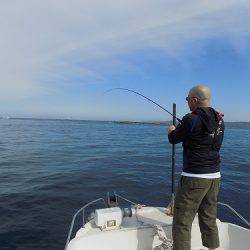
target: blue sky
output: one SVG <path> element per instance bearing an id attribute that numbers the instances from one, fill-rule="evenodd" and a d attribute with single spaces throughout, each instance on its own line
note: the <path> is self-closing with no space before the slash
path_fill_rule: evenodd
<path id="1" fill-rule="evenodd" d="M 213 107 L 225 113 L 226 121 L 250 121 L 250 2 L 241 0 L 205 1 L 130 0 L 120 1 L 75 0 L 45 1 L 36 2 L 26 0 L 22 1 L 0 1 L 0 28 L 1 32 L 0 47 L 0 116 L 50 117 L 107 120 L 121 119 L 126 120 L 170 120 L 169 116 L 145 101 L 129 93 L 121 92 L 103 93 L 109 89 L 115 87 L 124 87 L 140 91 L 169 108 L 176 102 L 179 116 L 184 115 L 188 110 L 185 99 L 192 85 L 205 84 L 211 87 L 213 95 Z"/>

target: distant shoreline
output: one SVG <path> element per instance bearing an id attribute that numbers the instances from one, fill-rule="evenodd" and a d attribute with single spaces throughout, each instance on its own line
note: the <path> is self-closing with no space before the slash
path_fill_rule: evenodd
<path id="1" fill-rule="evenodd" d="M 146 122 L 128 121 L 115 121 L 113 122 L 117 124 L 130 125 L 144 125 L 161 126 L 166 126 L 171 123 L 169 122 L 171 121 L 167 122 Z M 250 123 L 248 122 L 225 122 L 225 127 L 228 128 L 246 129 L 250 129 Z"/>
<path id="2" fill-rule="evenodd" d="M 126 121 L 117 120 L 119 121 L 113 120 L 92 120 L 65 118 L 40 118 L 20 117 L 0 117 L 0 120 L 26 120 L 51 121 L 60 121 L 79 122 L 106 122 L 123 125 L 141 125 L 160 126 L 166 126 L 172 122 L 170 121 L 149 121 L 151 122 L 145 121 L 132 121 L 124 120 Z M 225 124 L 226 128 L 245 129 L 250 129 L 250 122 L 225 122 Z"/>
<path id="3" fill-rule="evenodd" d="M 114 121 L 114 123 L 120 124 L 135 125 L 152 125 L 163 126 L 168 124 L 171 122 L 145 122 L 129 121 Z"/>

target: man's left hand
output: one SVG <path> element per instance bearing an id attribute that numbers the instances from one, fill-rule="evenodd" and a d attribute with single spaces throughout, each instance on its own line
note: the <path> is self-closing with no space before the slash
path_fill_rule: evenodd
<path id="1" fill-rule="evenodd" d="M 169 133 L 175 130 L 177 128 L 173 125 L 169 125 L 168 130 Z"/>

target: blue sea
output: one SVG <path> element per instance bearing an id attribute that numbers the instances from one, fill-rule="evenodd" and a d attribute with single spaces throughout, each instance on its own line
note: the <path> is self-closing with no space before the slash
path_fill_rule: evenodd
<path id="1" fill-rule="evenodd" d="M 171 147 L 167 140 L 166 128 L 161 126 L 116 124 L 111 122 L 75 121 L 63 120 L 1 119 L 0 124 L 0 250 L 60 250 L 64 247 L 72 217 L 78 208 L 88 202 L 100 197 L 105 197 L 107 192 L 114 191 L 134 201 L 144 204 L 155 206 L 165 206 L 170 202 L 171 184 Z M 226 129 L 224 144 L 221 151 L 222 159 L 222 185 L 219 200 L 231 205 L 247 219 L 250 220 L 250 129 Z M 243 224 L 224 208 L 219 208 L 219 219 L 229 221 L 243 226 Z M 176 177 L 180 174 L 182 161 L 181 146 L 177 146 L 177 166 Z"/>

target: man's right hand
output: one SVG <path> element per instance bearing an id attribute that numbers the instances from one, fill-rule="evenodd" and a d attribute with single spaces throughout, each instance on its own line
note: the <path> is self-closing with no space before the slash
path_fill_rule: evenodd
<path id="1" fill-rule="evenodd" d="M 169 125 L 168 129 L 168 133 L 170 133 L 176 129 L 177 128 L 173 125 Z"/>

